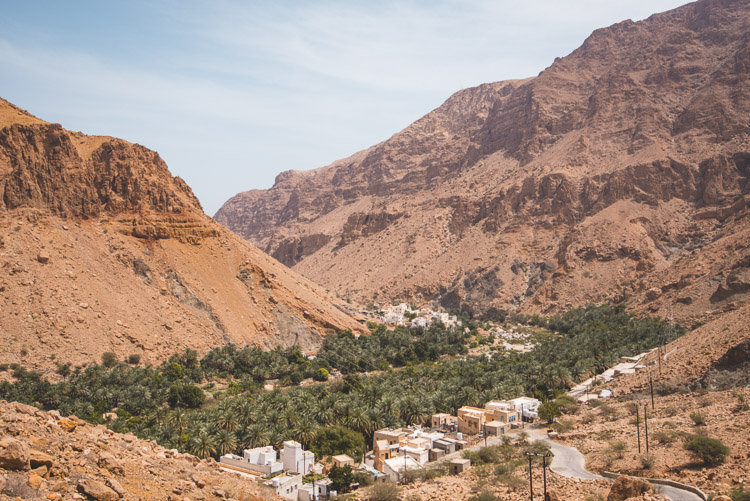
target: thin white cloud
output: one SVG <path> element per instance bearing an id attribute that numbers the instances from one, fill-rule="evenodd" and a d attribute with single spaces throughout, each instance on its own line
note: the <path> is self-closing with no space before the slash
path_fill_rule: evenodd
<path id="1" fill-rule="evenodd" d="M 87 133 L 117 135 L 161 151 L 173 172 L 186 178 L 211 214 L 236 191 L 267 187 L 280 170 L 315 168 L 383 140 L 438 105 L 454 91 L 480 83 L 535 75 L 553 60 L 574 50 L 593 29 L 629 18 L 637 19 L 684 3 L 679 0 L 598 0 L 511 2 L 507 0 L 365 1 L 326 0 L 319 2 L 254 2 L 219 0 L 212 2 L 166 1 L 134 5 L 143 18 L 164 27 L 145 34 L 133 33 L 121 45 L 130 50 L 101 49 L 93 32 L 87 44 L 54 43 L 67 37 L 43 27 L 28 26 L 14 20 L 0 25 L 0 64 L 4 69 L 4 96 L 44 118 Z M 74 3 L 70 15 L 77 15 Z"/>

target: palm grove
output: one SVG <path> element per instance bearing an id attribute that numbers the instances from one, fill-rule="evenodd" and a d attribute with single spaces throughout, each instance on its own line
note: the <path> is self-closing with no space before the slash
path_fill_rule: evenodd
<path id="1" fill-rule="evenodd" d="M 32 404 L 44 409 L 57 409 L 64 414 L 74 414 L 93 423 L 107 423 L 111 429 L 155 440 L 161 445 L 208 458 L 270 444 L 279 447 L 284 440 L 294 439 L 319 455 L 345 453 L 359 458 L 377 428 L 426 423 L 435 412 L 455 413 L 459 407 L 530 394 L 544 400 L 617 362 L 621 356 L 638 353 L 664 342 L 665 325 L 655 318 L 637 318 L 619 306 L 588 306 L 547 318 L 519 316 L 495 319 L 532 324 L 551 333 L 529 354 L 496 350 L 468 356 L 466 346 L 478 343 L 477 324 L 464 314 L 464 326 L 448 329 L 438 323 L 426 328 L 398 328 L 390 332 L 382 326 L 372 326 L 372 335 L 356 337 L 347 331 L 326 337 L 318 355 L 311 361 L 295 347 L 265 351 L 256 348 L 228 346 L 212 350 L 201 359 L 189 349 L 157 367 L 138 365 L 138 356 L 121 363 L 109 354 L 101 364 L 71 370 L 69 363 L 57 366 L 62 381 L 53 382 L 16 364 L 0 368 L 12 372 L 13 381 L 0 383 L 0 398 Z M 327 381 L 330 370 L 336 369 L 344 375 L 338 381 Z M 262 385 L 271 379 L 277 383 L 274 391 L 265 391 Z M 115 412 L 118 419 L 105 419 L 104 414 Z M 317 382 L 300 386 L 308 377 Z"/>

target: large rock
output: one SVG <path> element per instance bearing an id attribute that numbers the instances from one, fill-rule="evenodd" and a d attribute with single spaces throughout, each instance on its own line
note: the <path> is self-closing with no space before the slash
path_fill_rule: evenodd
<path id="1" fill-rule="evenodd" d="M 106 452 L 101 452 L 98 462 L 99 467 L 103 468 L 117 475 L 124 475 L 124 469 L 118 460 L 110 453 Z"/>
<path id="2" fill-rule="evenodd" d="M 90 479 L 86 479 L 79 482 L 77 488 L 78 492 L 84 494 L 90 498 L 100 501 L 116 501 L 119 499 L 119 495 L 113 490 L 96 480 Z"/>
<path id="3" fill-rule="evenodd" d="M 30 466 L 33 468 L 37 468 L 41 466 L 46 466 L 47 468 L 51 468 L 54 462 L 54 458 L 47 454 L 37 450 L 31 449 L 29 452 L 29 456 Z"/>
<path id="4" fill-rule="evenodd" d="M 26 444 L 18 440 L 8 437 L 4 437 L 0 439 L 0 468 L 15 470 L 25 470 L 29 469 L 29 449 Z"/>
<path id="5" fill-rule="evenodd" d="M 78 423 L 77 423 L 71 419 L 67 418 L 63 418 L 58 421 L 58 425 L 64 430 L 68 432 L 71 432 L 75 430 L 78 425 Z"/>
<path id="6" fill-rule="evenodd" d="M 613 483 L 607 498 L 607 501 L 623 501 L 629 498 L 637 497 L 645 493 L 652 492 L 654 487 L 647 481 L 639 478 L 622 475 Z"/>

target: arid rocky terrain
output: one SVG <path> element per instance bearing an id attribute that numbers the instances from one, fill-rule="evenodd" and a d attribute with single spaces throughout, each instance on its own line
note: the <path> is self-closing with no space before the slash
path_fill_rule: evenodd
<path id="1" fill-rule="evenodd" d="M 593 32 L 579 48 L 530 79 L 485 84 L 455 93 L 444 104 L 384 142 L 321 169 L 280 173 L 272 189 L 243 192 L 228 200 L 214 218 L 316 283 L 360 302 L 403 300 L 490 312 L 492 308 L 548 312 L 592 302 L 621 302 L 655 312 L 672 303 L 678 319 L 701 314 L 744 296 L 750 288 L 749 168 L 750 56 L 750 5 L 740 0 L 701 0 L 638 22 L 627 21 Z"/>
<path id="2" fill-rule="evenodd" d="M 54 411 L 48 413 L 23 404 L 0 401 L 0 499 L 93 499 L 103 501 L 115 501 L 119 499 L 137 499 L 170 500 L 231 499 L 253 501 L 282 499 L 256 481 L 221 471 L 214 460 L 203 460 L 160 447 L 153 442 L 140 440 L 130 434 L 116 434 L 102 425 L 94 426 L 74 417 L 62 417 Z"/>
<path id="3" fill-rule="evenodd" d="M 157 153 L 119 139 L 74 133 L 34 117 L 7 102 L 0 99 L 0 260 L 0 363 L 20 363 L 26 368 L 51 369 L 55 362 L 79 364 L 100 360 L 102 352 L 112 351 L 121 359 L 131 354 L 140 354 L 144 362 L 155 363 L 188 347 L 202 352 L 229 343 L 266 347 L 297 344 L 309 350 L 331 329 L 362 329 L 358 323 L 334 305 L 329 294 L 206 217 L 189 187 L 179 178 L 173 178 Z"/>

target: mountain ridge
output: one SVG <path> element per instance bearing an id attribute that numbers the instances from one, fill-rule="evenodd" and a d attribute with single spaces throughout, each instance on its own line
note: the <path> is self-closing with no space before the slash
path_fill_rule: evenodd
<path id="1" fill-rule="evenodd" d="M 186 347 L 201 352 L 230 343 L 265 347 L 297 345 L 313 351 L 327 332 L 345 329 L 361 332 L 364 328 L 344 311 L 335 298 L 250 245 L 206 216 L 189 186 L 180 177 L 173 177 L 158 153 L 120 139 L 66 131 L 60 124 L 48 124 L 2 99 L 0 107 L 0 294 L 3 298 L 0 320 L 4 348 L 0 362 L 20 363 L 29 368 L 52 370 L 56 363 L 84 364 L 99 360 L 103 352 L 112 351 L 121 359 L 134 355 L 142 356 L 145 363 L 157 363 Z"/>
<path id="2" fill-rule="evenodd" d="M 401 300 L 437 303 L 445 307 L 464 307 L 485 313 L 501 308 L 548 312 L 590 302 L 613 301 L 657 311 L 672 302 L 679 317 L 698 315 L 717 306 L 711 289 L 748 252 L 746 246 L 716 267 L 700 249 L 726 250 L 737 234 L 747 236 L 749 126 L 744 118 L 750 109 L 747 75 L 750 64 L 749 9 L 746 1 L 702 0 L 638 22 L 626 21 L 594 31 L 580 47 L 531 79 L 486 84 L 456 92 L 444 104 L 384 142 L 311 173 L 283 172 L 271 189 L 237 194 L 216 213 L 215 219 L 305 275 L 342 295 L 363 302 Z M 697 249 L 707 270 L 685 290 L 646 295 L 695 272 L 684 264 Z"/>

